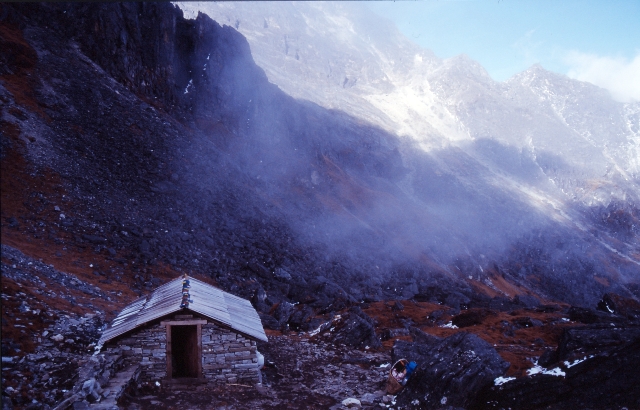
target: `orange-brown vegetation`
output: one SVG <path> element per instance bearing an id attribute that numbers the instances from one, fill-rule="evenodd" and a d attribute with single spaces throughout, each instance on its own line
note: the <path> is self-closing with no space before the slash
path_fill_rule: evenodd
<path id="1" fill-rule="evenodd" d="M 447 307 L 432 303 L 406 300 L 401 302 L 405 308 L 400 311 L 393 309 L 394 302 L 379 302 L 373 303 L 363 311 L 376 320 L 376 327 L 380 334 L 385 329 L 392 329 L 403 328 L 409 319 L 414 326 L 429 334 L 440 337 L 447 337 L 461 331 L 472 333 L 477 335 L 494 346 L 500 355 L 511 364 L 507 374 L 511 376 L 518 376 L 523 375 L 525 371 L 533 366 L 532 358 L 539 357 L 545 350 L 556 349 L 563 327 L 572 325 L 561 321 L 562 314 L 541 312 L 529 309 L 523 309 L 511 312 L 496 312 L 485 317 L 480 324 L 466 327 L 459 329 L 447 327 L 438 327 L 429 316 L 435 311 L 448 309 Z M 505 325 L 513 325 L 526 318 L 542 321 L 543 326 L 527 327 L 515 329 L 512 336 L 505 335 Z M 401 340 L 412 341 L 411 336 L 398 336 L 383 342 L 384 349 L 391 349 L 395 340 Z M 440 322 L 449 322 L 453 317 L 445 311 L 440 318 Z"/>

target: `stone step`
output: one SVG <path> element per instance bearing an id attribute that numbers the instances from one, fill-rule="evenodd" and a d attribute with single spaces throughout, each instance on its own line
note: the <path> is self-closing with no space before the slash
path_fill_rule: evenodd
<path id="1" fill-rule="evenodd" d="M 119 372 L 112 378 L 108 382 L 103 388 L 102 399 L 99 403 L 93 403 L 88 407 L 92 410 L 118 410 L 119 408 L 117 401 L 124 391 L 128 383 L 134 378 L 140 367 L 140 364 L 135 364 Z"/>

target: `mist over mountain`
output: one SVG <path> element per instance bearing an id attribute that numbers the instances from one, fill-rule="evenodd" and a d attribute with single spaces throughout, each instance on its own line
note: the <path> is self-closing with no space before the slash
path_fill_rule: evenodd
<path id="1" fill-rule="evenodd" d="M 443 61 L 400 35 L 391 23 L 369 11 L 366 6 L 350 3 L 184 3 L 179 6 L 189 13 L 201 10 L 220 22 L 237 28 L 247 39 L 257 64 L 264 69 L 268 79 L 291 96 L 331 109 L 339 109 L 352 116 L 374 124 L 394 136 L 393 148 L 398 150 L 402 172 L 392 180 L 386 178 L 385 185 L 366 183 L 376 194 L 354 208 L 330 213 L 317 224 L 324 233 L 313 239 L 331 238 L 329 243 L 356 248 L 369 242 L 378 232 L 402 254 L 425 255 L 447 272 L 458 272 L 454 260 L 465 259 L 465 274 L 482 278 L 485 270 L 494 264 L 521 280 L 535 273 L 554 283 L 581 281 L 587 288 L 595 277 L 616 276 L 622 283 L 638 281 L 640 170 L 640 104 L 616 103 L 604 89 L 549 72 L 536 65 L 503 83 L 494 82 L 480 65 L 463 55 Z M 345 172 L 359 182 L 367 179 L 348 167 Z M 526 264 L 518 257 L 543 253 L 545 263 L 528 256 Z M 327 182 L 321 173 L 315 182 Z M 592 293 L 581 287 L 576 293 Z M 359 232 L 358 241 L 353 241 L 354 232 Z M 563 294 L 572 287 L 561 286 Z M 298 231 L 309 232 L 304 224 Z M 340 135 L 332 140 L 341 143 Z M 326 144 L 333 135 L 324 137 Z"/>
<path id="2" fill-rule="evenodd" d="M 77 123 L 78 130 L 43 123 L 37 147 L 28 145 L 28 155 L 59 172 L 68 183 L 68 190 L 90 200 L 82 212 L 105 214 L 93 232 L 114 233 L 113 251 L 126 250 L 143 265 L 158 263 L 205 272 L 230 287 L 236 279 L 263 275 L 268 280 L 262 284 L 274 298 L 300 298 L 294 287 L 279 283 L 275 272 L 288 271 L 294 277 L 328 283 L 348 300 L 396 295 L 434 297 L 432 289 L 452 286 L 465 294 L 513 295 L 522 292 L 584 304 L 595 302 L 608 290 L 637 295 L 639 261 L 639 104 L 617 104 L 605 91 L 534 67 L 504 83 L 495 83 L 478 64 L 463 56 L 441 60 L 402 37 L 391 24 L 356 5 L 337 3 L 207 3 L 202 6 L 220 25 L 194 13 L 197 3 L 181 4 L 196 20 L 154 20 L 152 5 L 124 5 L 118 10 L 87 5 L 54 10 L 69 26 L 53 27 L 61 40 L 42 49 L 75 54 L 59 44 L 76 44 L 81 57 L 42 55 L 49 60 L 34 97 L 62 124 Z M 54 80 L 67 59 L 86 60 L 95 70 L 72 80 Z M 129 22 L 124 26 L 108 24 L 116 10 Z M 141 233 L 140 239 L 119 233 L 126 225 Z M 6 121 L 31 129 L 17 116 L 9 113 Z M 145 8 L 138 19 L 128 17 L 136 6 Z M 503 279 L 515 287 L 509 291 L 500 284 Z M 243 289 L 249 297 L 255 290 L 255 284 Z"/>

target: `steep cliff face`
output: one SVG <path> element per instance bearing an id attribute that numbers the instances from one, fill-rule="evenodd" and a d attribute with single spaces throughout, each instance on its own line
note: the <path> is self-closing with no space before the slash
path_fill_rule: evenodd
<path id="1" fill-rule="evenodd" d="M 368 292 L 379 299 L 381 288 L 367 274 L 373 262 L 361 263 L 368 247 L 354 247 L 352 258 L 329 257 L 322 241 L 310 242 L 319 219 L 336 211 L 349 227 L 376 194 L 369 185 L 391 182 L 404 172 L 391 136 L 345 115 L 293 100 L 267 81 L 262 71 L 254 65 L 245 40 L 230 27 L 221 27 L 204 15 L 193 21 L 183 19 L 179 10 L 168 4 L 53 5 L 6 5 L 3 25 L 7 65 L 3 75 L 3 166 L 10 178 L 3 178 L 4 221 L 3 234 L 17 245 L 32 233 L 34 240 L 56 239 L 61 248 L 50 253 L 64 255 L 78 246 L 108 259 L 109 280 L 135 281 L 138 291 L 163 266 L 202 272 L 250 297 L 258 285 L 267 288 L 271 305 L 285 298 L 318 300 L 318 307 L 330 305 L 335 299 L 351 300 Z M 348 292 L 341 288 L 355 281 L 360 284 Z M 46 226 L 44 238 L 36 232 L 38 225 Z M 44 182 L 51 174 L 56 183 Z M 135 270 L 129 277 L 120 271 Z M 274 275 L 282 270 L 291 274 Z"/>
<path id="2" fill-rule="evenodd" d="M 199 16 L 194 20 L 184 20 L 181 10 L 169 4 L 137 3 L 105 4 L 78 4 L 71 3 L 62 6 L 46 5 L 21 6 L 20 10 L 27 15 L 30 22 L 43 25 L 71 43 L 76 44 L 81 52 L 114 79 L 140 98 L 150 100 L 157 107 L 179 119 L 207 119 L 211 121 L 219 120 L 221 108 L 227 107 L 229 111 L 240 111 L 240 100 L 246 103 L 248 92 L 247 86 L 268 86 L 264 72 L 253 63 L 247 41 L 237 31 L 227 26 L 223 27 L 206 16 Z"/>

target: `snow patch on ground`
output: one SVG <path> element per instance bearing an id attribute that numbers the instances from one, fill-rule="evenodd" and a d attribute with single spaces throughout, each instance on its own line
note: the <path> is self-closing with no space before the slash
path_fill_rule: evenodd
<path id="1" fill-rule="evenodd" d="M 329 325 L 338 321 L 341 319 L 341 315 L 336 315 L 330 322 L 326 322 L 322 324 L 317 328 L 313 330 L 308 332 L 308 335 L 312 337 L 325 330 Z M 335 329 L 335 326 L 329 329 L 330 333 L 331 332 Z"/>
<path id="2" fill-rule="evenodd" d="M 508 382 L 517 379 L 514 377 L 501 377 L 503 376 L 496 378 L 494 381 L 494 385 L 497 386 L 501 385 Z"/>
<path id="3" fill-rule="evenodd" d="M 192 89 L 193 85 L 193 81 L 191 78 L 189 82 L 187 85 L 187 86 L 184 91 L 184 94 L 187 94 L 189 91 L 191 87 Z"/>
<path id="4" fill-rule="evenodd" d="M 544 374 L 555 376 L 562 376 L 562 377 L 566 376 L 566 373 L 564 372 L 558 367 L 555 368 L 550 370 L 546 369 L 539 365 L 538 365 L 536 361 L 534 367 L 528 370 L 527 371 L 527 375 Z"/>
<path id="5" fill-rule="evenodd" d="M 592 358 L 595 356 L 593 355 L 589 355 L 591 356 L 586 356 L 582 359 L 577 359 L 574 361 L 570 363 L 569 361 L 564 361 L 564 365 L 568 368 L 570 368 L 578 364 L 587 360 L 587 359 Z"/>

